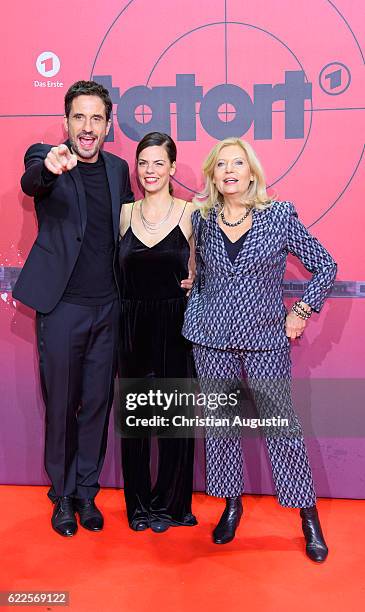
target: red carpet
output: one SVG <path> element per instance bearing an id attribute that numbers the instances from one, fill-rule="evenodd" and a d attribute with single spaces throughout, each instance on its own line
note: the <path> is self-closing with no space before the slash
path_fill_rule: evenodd
<path id="1" fill-rule="evenodd" d="M 75 537 L 67 539 L 56 534 L 50 527 L 51 503 L 47 500 L 45 487 L 0 486 L 1 557 L 0 591 L 70 591 L 69 607 L 51 605 L 31 606 L 31 610 L 71 610 L 77 612 L 158 612 L 239 611 L 243 610 L 313 612 L 365 609 L 365 524 L 364 520 L 365 500 L 319 500 L 320 517 L 330 550 L 328 560 L 322 565 L 311 562 L 305 555 L 298 511 L 282 509 L 271 496 L 244 496 L 244 514 L 235 542 L 222 546 L 211 544 L 210 533 L 223 508 L 222 502 L 201 494 L 195 494 L 193 508 L 199 522 L 197 527 L 171 528 L 167 533 L 157 534 L 150 531 L 135 534 L 127 525 L 122 490 L 103 489 L 98 496 L 98 504 L 105 514 L 104 532 L 91 533 L 80 528 Z M 15 607 L 1 607 L 11 610 Z"/>

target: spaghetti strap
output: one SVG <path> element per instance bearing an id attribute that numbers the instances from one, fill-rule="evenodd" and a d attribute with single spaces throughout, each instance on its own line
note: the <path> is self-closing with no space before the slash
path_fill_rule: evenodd
<path id="1" fill-rule="evenodd" d="M 187 201 L 185 201 L 185 204 L 182 212 L 177 225 L 179 226 L 182 218 L 183 216 L 187 205 Z"/>
<path id="2" fill-rule="evenodd" d="M 135 202 L 133 202 L 132 205 L 131 209 L 130 220 L 129 227 L 131 227 L 132 216 Z"/>

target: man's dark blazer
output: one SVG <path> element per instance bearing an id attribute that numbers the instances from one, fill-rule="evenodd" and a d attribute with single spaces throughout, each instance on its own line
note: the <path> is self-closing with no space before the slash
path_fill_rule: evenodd
<path id="1" fill-rule="evenodd" d="M 38 226 L 38 234 L 13 290 L 13 296 L 25 304 L 42 313 L 50 313 L 62 298 L 80 252 L 87 222 L 87 208 L 86 197 L 80 173 L 77 167 L 60 175 L 52 175 L 44 168 L 44 160 L 53 145 L 37 144 L 30 146 L 25 155 L 25 171 L 21 180 L 22 190 L 28 195 L 34 197 Z M 120 211 L 122 203 L 133 201 L 127 162 L 112 154 L 100 151 L 105 164 L 112 205 L 112 215 L 115 244 L 118 244 Z"/>

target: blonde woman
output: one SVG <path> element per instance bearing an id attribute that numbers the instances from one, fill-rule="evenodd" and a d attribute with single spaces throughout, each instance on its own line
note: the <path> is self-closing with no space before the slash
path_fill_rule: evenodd
<path id="1" fill-rule="evenodd" d="M 283 506 L 300 508 L 307 555 L 314 561 L 324 561 L 328 553 L 319 521 L 311 470 L 300 424 L 293 410 L 290 389 L 291 366 L 289 345 L 291 340 L 302 336 L 312 311 L 319 312 L 336 275 L 336 264 L 321 244 L 310 234 L 299 220 L 292 203 L 285 201 L 272 201 L 266 192 L 263 170 L 251 146 L 238 138 L 229 138 L 216 144 L 208 156 L 203 167 L 206 184 L 202 206 L 192 216 L 197 249 L 200 254 L 200 277 L 194 286 L 185 315 L 183 334 L 194 343 L 194 359 L 199 378 L 226 381 L 239 381 L 244 375 L 260 416 L 279 416 L 288 418 L 288 428 L 264 431 L 279 503 Z M 242 514 L 243 472 L 243 458 L 240 438 L 229 434 L 216 436 L 210 430 L 206 442 L 207 476 L 207 494 L 226 498 L 226 507 L 213 535 L 214 543 L 223 544 L 233 540 Z M 302 297 L 287 314 L 283 301 L 283 278 L 289 251 L 295 255 L 313 275 Z"/>

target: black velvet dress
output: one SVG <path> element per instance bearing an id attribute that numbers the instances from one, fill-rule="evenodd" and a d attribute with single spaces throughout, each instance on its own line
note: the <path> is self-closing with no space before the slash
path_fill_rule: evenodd
<path id="1" fill-rule="evenodd" d="M 186 292 L 180 286 L 180 282 L 188 276 L 189 245 L 179 225 L 159 242 L 150 248 L 140 241 L 129 227 L 120 243 L 120 260 L 122 300 L 122 321 L 120 355 L 120 378 L 187 378 L 193 375 L 193 363 L 189 343 L 181 334 L 186 303 Z M 162 519 L 172 525 L 193 525 L 197 523 L 191 512 L 194 450 L 194 438 L 158 438 L 159 459 L 157 481 L 151 488 L 150 461 L 151 436 L 140 438 L 123 438 L 122 443 L 122 458 L 124 481 L 124 489 L 129 525 L 133 525 L 142 519 Z"/>

